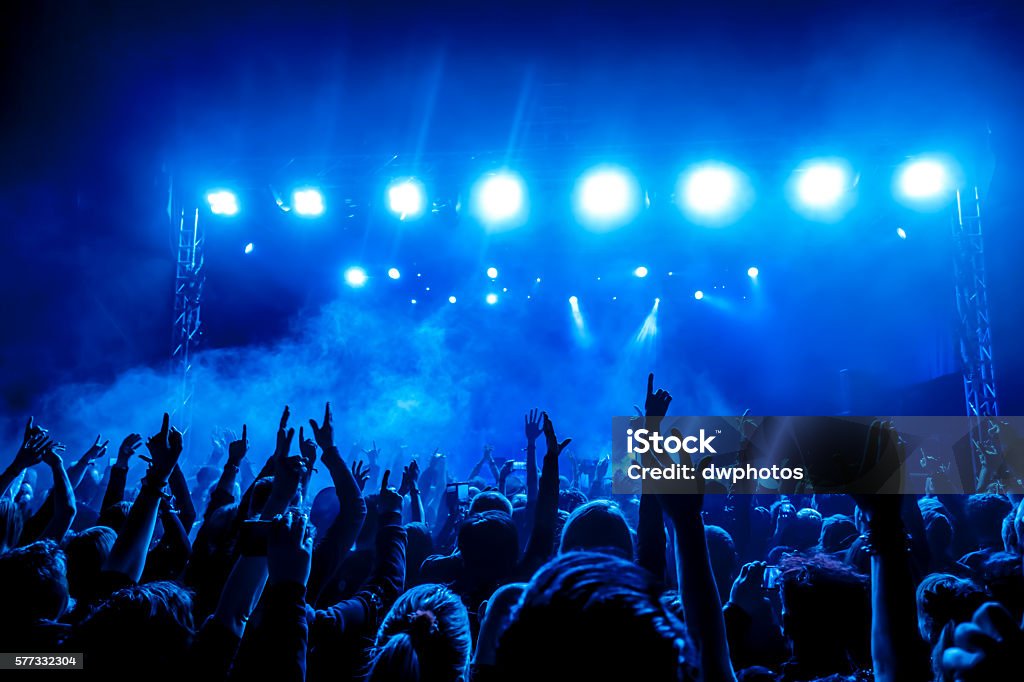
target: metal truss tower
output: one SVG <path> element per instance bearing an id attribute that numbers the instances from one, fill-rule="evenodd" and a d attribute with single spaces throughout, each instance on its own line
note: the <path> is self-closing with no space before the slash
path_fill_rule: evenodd
<path id="1" fill-rule="evenodd" d="M 994 369 L 990 315 L 985 267 L 980 197 L 976 185 L 966 189 L 957 191 L 952 225 L 954 245 L 954 269 L 959 348 L 962 369 L 965 403 L 971 436 L 971 450 L 976 468 L 983 460 L 983 448 L 996 445 L 989 429 L 991 418 L 998 417 L 998 409 Z"/>
<path id="2" fill-rule="evenodd" d="M 171 367 L 175 382 L 174 405 L 171 415 L 173 424 L 183 432 L 186 450 L 191 433 L 193 400 L 195 389 L 192 362 L 195 349 L 200 341 L 202 324 L 201 311 L 203 287 L 205 279 L 204 262 L 204 250 L 205 240 L 198 209 L 187 209 L 173 203 L 172 195 L 171 215 L 177 229 L 174 305 L 174 318 L 171 349 Z"/>

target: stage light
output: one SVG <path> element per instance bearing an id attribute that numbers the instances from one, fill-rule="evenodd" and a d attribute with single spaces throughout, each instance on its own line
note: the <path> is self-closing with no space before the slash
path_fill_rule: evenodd
<path id="1" fill-rule="evenodd" d="M 353 288 L 359 288 L 365 285 L 368 279 L 366 271 L 360 267 L 350 267 L 345 271 L 344 276 L 346 283 Z"/>
<path id="2" fill-rule="evenodd" d="M 839 160 L 818 160 L 805 163 L 795 174 L 795 186 L 796 198 L 803 207 L 812 210 L 834 210 L 842 201 L 851 186 L 851 172 L 848 164 Z"/>
<path id="3" fill-rule="evenodd" d="M 695 222 L 714 226 L 723 225 L 736 219 L 749 206 L 751 194 L 745 176 L 732 166 L 717 162 L 707 162 L 694 167 L 682 175 L 677 186 L 676 202 L 687 217 Z"/>
<path id="4" fill-rule="evenodd" d="M 497 294 L 493 293 L 487 294 L 485 299 L 487 304 L 492 305 L 496 304 L 498 302 L 498 298 Z"/>
<path id="5" fill-rule="evenodd" d="M 907 238 L 907 234 L 903 227 L 898 227 L 896 231 L 897 235 L 901 240 L 905 240 Z"/>
<path id="6" fill-rule="evenodd" d="M 302 216 L 318 216 L 324 213 L 324 200 L 322 195 L 319 190 L 312 188 L 299 189 L 294 191 L 292 197 L 292 203 L 295 213 Z"/>
<path id="7" fill-rule="evenodd" d="M 517 226 L 525 220 L 526 212 L 526 195 L 522 179 L 514 173 L 504 171 L 485 175 L 476 185 L 473 192 L 472 213 L 489 229 L 497 231 Z"/>
<path id="8" fill-rule="evenodd" d="M 250 242 L 245 245 L 244 249 L 244 253 L 247 254 L 253 253 L 252 252 L 254 248 L 254 243 Z"/>
<path id="9" fill-rule="evenodd" d="M 569 302 L 571 306 L 575 308 L 578 307 L 578 298 L 575 296 L 570 296 L 569 298 Z"/>
<path id="10" fill-rule="evenodd" d="M 395 181 L 388 187 L 388 202 L 390 210 L 398 216 L 401 221 L 418 217 L 423 213 L 426 202 L 426 194 L 422 183 L 415 179 L 410 178 Z"/>
<path id="11" fill-rule="evenodd" d="M 627 170 L 613 166 L 602 166 L 586 172 L 577 183 L 575 194 L 575 201 L 577 217 L 584 226 L 597 230 L 604 230 L 620 226 L 630 221 L 639 212 L 641 193 L 638 181 Z"/>
<path id="12" fill-rule="evenodd" d="M 455 304 L 457 300 L 455 296 L 453 295 L 451 296 L 449 296 L 448 300 L 450 304 Z"/>
<path id="13" fill-rule="evenodd" d="M 747 271 L 747 275 L 752 279 L 756 279 L 759 274 L 759 269 L 755 266 L 751 266 Z"/>
<path id="14" fill-rule="evenodd" d="M 236 195 L 230 191 L 224 190 L 211 191 L 207 195 L 207 201 L 213 214 L 225 216 L 233 216 L 238 213 L 239 207 Z"/>
<path id="15" fill-rule="evenodd" d="M 494 279 L 498 277 L 498 270 L 494 267 L 490 267 L 486 269 L 486 274 L 488 278 Z"/>
<path id="16" fill-rule="evenodd" d="M 394 280 L 398 280 L 401 276 L 400 271 L 396 268 L 393 267 L 388 270 L 388 275 L 390 279 Z"/>
<path id="17" fill-rule="evenodd" d="M 635 277 L 640 278 L 645 278 L 648 274 L 648 268 L 644 266 L 640 266 L 635 269 L 633 273 Z"/>
<path id="18" fill-rule="evenodd" d="M 899 188 L 904 197 L 911 200 L 922 200 L 935 199 L 952 189 L 949 171 L 944 164 L 934 159 L 924 159 L 908 162 L 899 173 Z"/>
<path id="19" fill-rule="evenodd" d="M 704 297 L 704 292 L 699 290 L 694 293 L 694 298 L 697 300 L 702 300 Z"/>
<path id="20" fill-rule="evenodd" d="M 415 305 L 416 303 L 417 305 L 417 300 L 415 299 L 411 299 L 411 304 Z"/>

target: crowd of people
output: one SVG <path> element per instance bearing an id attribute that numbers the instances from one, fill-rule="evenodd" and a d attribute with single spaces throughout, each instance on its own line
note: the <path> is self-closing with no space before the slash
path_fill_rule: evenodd
<path id="1" fill-rule="evenodd" d="M 1024 646 L 1024 503 L 994 491 L 970 495 L 768 495 L 737 489 L 730 494 L 613 494 L 607 459 L 588 470 L 567 463 L 569 439 L 560 440 L 548 415 L 533 409 L 524 418 L 525 455 L 500 461 L 489 448 L 471 471 L 455 471 L 439 452 L 384 468 L 376 445 L 357 461 L 341 454 L 329 403 L 321 419 L 295 431 L 285 407 L 271 458 L 255 463 L 245 429 L 224 443 L 216 467 L 186 465 L 182 436 L 166 415 L 154 436 L 128 435 L 110 460 L 100 439 L 70 465 L 56 436 L 29 419 L 20 448 L 0 477 L 0 652 L 80 652 L 88 679 L 165 679 L 445 681 L 532 680 L 887 681 L 1020 679 Z M 648 428 L 657 429 L 672 399 L 649 380 L 644 417 Z M 875 423 L 865 446 L 869 458 L 900 444 L 890 423 Z M 333 485 L 311 490 L 313 470 L 326 470 Z M 50 469 L 53 486 L 41 492 L 35 467 Z"/>

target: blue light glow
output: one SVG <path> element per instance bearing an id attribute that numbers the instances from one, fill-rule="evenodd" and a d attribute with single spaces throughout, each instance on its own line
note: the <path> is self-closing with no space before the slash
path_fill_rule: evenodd
<path id="1" fill-rule="evenodd" d="M 426 194 L 422 183 L 416 179 L 411 178 L 393 182 L 388 189 L 388 202 L 390 211 L 397 215 L 400 220 L 412 219 L 421 216 L 426 204 Z"/>
<path id="2" fill-rule="evenodd" d="M 649 272 L 647 267 L 643 266 L 639 266 L 634 270 L 633 274 L 638 278 L 645 278 Z"/>
<path id="3" fill-rule="evenodd" d="M 366 271 L 360 267 L 350 267 L 345 271 L 344 276 L 346 283 L 351 287 L 356 288 L 360 288 L 364 286 L 368 279 Z"/>
<path id="4" fill-rule="evenodd" d="M 390 279 L 394 280 L 398 280 L 401 276 L 401 274 L 398 268 L 393 267 L 388 270 L 388 275 Z"/>
<path id="5" fill-rule="evenodd" d="M 474 188 L 472 212 L 487 228 L 496 231 L 517 226 L 526 220 L 526 193 L 522 179 L 514 173 L 504 171 L 487 175 L 480 180 Z"/>
<path id="6" fill-rule="evenodd" d="M 245 245 L 244 249 L 244 253 L 247 254 L 253 253 L 252 252 L 254 248 L 254 243 L 250 242 Z"/>
<path id="7" fill-rule="evenodd" d="M 752 279 L 756 279 L 759 274 L 759 269 L 755 266 L 751 266 L 747 271 L 747 275 Z"/>
<path id="8" fill-rule="evenodd" d="M 694 298 L 697 300 L 702 300 L 704 297 L 704 292 L 699 290 L 694 293 Z"/>
<path id="9" fill-rule="evenodd" d="M 292 202 L 293 208 L 296 214 L 303 216 L 315 217 L 323 214 L 325 209 L 323 196 L 318 189 L 311 188 L 305 188 L 293 191 Z"/>
<path id="10" fill-rule="evenodd" d="M 681 176 L 676 193 L 676 201 L 682 211 L 694 222 L 711 225 L 722 225 L 735 219 L 746 209 L 749 202 L 749 191 L 746 186 L 745 177 L 734 167 L 718 162 L 708 162 L 697 166 Z"/>
<path id="11" fill-rule="evenodd" d="M 493 305 L 498 302 L 498 298 L 497 294 L 493 293 L 488 293 L 485 299 L 488 305 Z"/>
<path id="12" fill-rule="evenodd" d="M 233 216 L 237 214 L 239 210 L 238 200 L 235 194 L 226 190 L 216 190 L 208 193 L 206 198 L 212 213 L 216 215 L 227 216 Z"/>
<path id="13" fill-rule="evenodd" d="M 610 166 L 604 166 L 589 171 L 581 177 L 577 185 L 575 201 L 577 217 L 587 227 L 600 230 L 617 227 L 630 221 L 639 211 L 641 203 L 641 194 L 638 182 L 629 172 L 621 168 Z"/>
<path id="14" fill-rule="evenodd" d="M 498 277 L 498 269 L 494 267 L 490 267 L 486 270 L 486 274 L 488 278 L 494 279 Z"/>

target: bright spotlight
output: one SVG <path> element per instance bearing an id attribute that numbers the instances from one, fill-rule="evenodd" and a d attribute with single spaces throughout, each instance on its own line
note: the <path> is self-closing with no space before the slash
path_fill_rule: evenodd
<path id="1" fill-rule="evenodd" d="M 422 183 L 415 179 L 410 178 L 393 182 L 388 189 L 388 199 L 389 209 L 398 216 L 401 221 L 418 217 L 423 213 L 426 203 L 425 191 Z"/>
<path id="2" fill-rule="evenodd" d="M 833 209 L 839 204 L 851 186 L 851 174 L 848 166 L 844 163 L 836 161 L 814 161 L 806 164 L 797 171 L 795 182 L 796 197 L 803 206 L 809 209 L 818 210 Z"/>
<path id="3" fill-rule="evenodd" d="M 244 253 L 247 254 L 253 253 L 252 252 L 254 248 L 254 243 L 250 242 L 245 245 L 244 249 Z"/>
<path id="4" fill-rule="evenodd" d="M 398 280 L 401 276 L 400 271 L 396 268 L 393 267 L 388 270 L 388 275 L 390 279 L 394 280 Z"/>
<path id="5" fill-rule="evenodd" d="M 324 200 L 322 195 L 319 190 L 311 188 L 306 188 L 293 191 L 292 202 L 294 211 L 299 215 L 306 216 L 320 216 L 324 211 Z"/>
<path id="6" fill-rule="evenodd" d="M 610 166 L 603 166 L 589 171 L 582 176 L 577 184 L 575 200 L 577 216 L 584 225 L 593 229 L 608 229 L 622 225 L 632 219 L 640 210 L 640 187 L 636 179 L 626 169 Z"/>
<path id="7" fill-rule="evenodd" d="M 922 200 L 937 199 L 952 189 L 950 174 L 946 166 L 942 163 L 933 159 L 922 159 L 907 163 L 901 170 L 898 177 L 899 188 L 904 197 L 911 200 Z"/>
<path id="8" fill-rule="evenodd" d="M 239 207 L 236 195 L 230 191 L 224 190 L 211 191 L 207 195 L 207 201 L 213 214 L 225 216 L 233 216 L 238 213 Z"/>
<path id="9" fill-rule="evenodd" d="M 451 296 L 449 296 L 448 300 L 450 304 L 455 304 L 457 300 L 455 296 L 453 295 Z"/>
<path id="10" fill-rule="evenodd" d="M 497 294 L 493 293 L 487 294 L 485 299 L 487 304 L 492 305 L 496 304 L 498 302 L 498 298 Z"/>
<path id="11" fill-rule="evenodd" d="M 676 199 L 683 211 L 694 221 L 709 224 L 723 224 L 736 218 L 746 207 L 748 199 L 744 176 L 736 169 L 729 165 L 718 163 L 706 163 L 696 167 L 680 178 Z"/>
<path id="12" fill-rule="evenodd" d="M 570 305 L 574 308 L 578 308 L 578 299 L 575 295 L 569 297 L 569 301 Z"/>
<path id="13" fill-rule="evenodd" d="M 645 278 L 648 274 L 648 268 L 644 266 L 640 266 L 634 269 L 633 275 L 639 278 Z"/>
<path id="14" fill-rule="evenodd" d="M 747 275 L 752 279 L 756 279 L 759 274 L 759 269 L 755 266 L 751 266 L 747 271 Z"/>
<path id="15" fill-rule="evenodd" d="M 498 277 L 498 269 L 494 267 L 490 267 L 486 269 L 486 274 L 488 278 L 494 279 Z"/>
<path id="16" fill-rule="evenodd" d="M 694 293 L 694 298 L 697 300 L 702 300 L 704 297 L 704 292 L 699 290 Z"/>
<path id="17" fill-rule="evenodd" d="M 517 226 L 524 221 L 526 212 L 526 195 L 522 179 L 518 175 L 508 172 L 500 172 L 487 175 L 478 182 L 474 189 L 472 211 L 478 219 L 491 229 L 499 230 Z"/>
<path id="18" fill-rule="evenodd" d="M 350 267 L 345 271 L 344 276 L 346 283 L 353 288 L 360 288 L 366 284 L 368 277 L 366 271 L 360 267 Z"/>
<path id="19" fill-rule="evenodd" d="M 907 234 L 904 228 L 902 227 L 898 227 L 896 231 L 897 235 L 900 239 L 904 240 L 907 238 Z"/>

